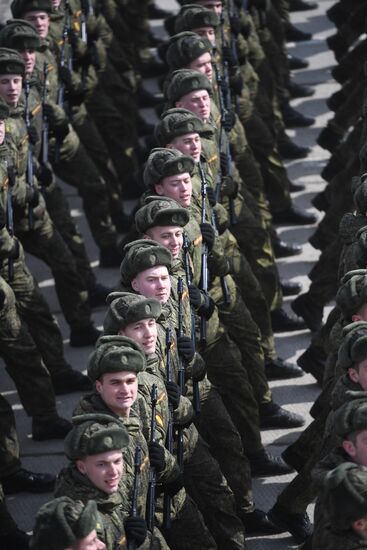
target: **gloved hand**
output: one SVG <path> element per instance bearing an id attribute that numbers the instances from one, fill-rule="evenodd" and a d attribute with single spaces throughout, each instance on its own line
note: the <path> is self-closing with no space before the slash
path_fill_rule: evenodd
<path id="1" fill-rule="evenodd" d="M 214 311 L 215 307 L 215 303 L 211 297 L 208 294 L 202 293 L 201 297 L 204 300 L 201 306 L 197 309 L 197 313 L 201 316 L 206 317 L 204 318 L 208 320 L 212 315 Z"/>
<path id="2" fill-rule="evenodd" d="M 159 473 L 163 470 L 165 466 L 164 453 L 164 449 L 159 443 L 155 442 L 151 442 L 148 444 L 149 454 L 149 458 L 151 466 Z"/>
<path id="3" fill-rule="evenodd" d="M 32 187 L 28 186 L 27 188 L 27 192 L 26 199 L 29 205 L 33 208 L 37 207 L 39 203 L 39 191 L 36 187 Z"/>
<path id="4" fill-rule="evenodd" d="M 213 188 L 209 186 L 207 186 L 206 193 L 207 191 L 207 196 L 210 206 L 215 206 L 217 201 L 216 202 L 216 197 L 215 192 Z"/>
<path id="5" fill-rule="evenodd" d="M 231 68 L 232 67 L 238 65 L 238 61 L 231 47 L 229 46 L 223 46 L 222 49 L 222 54 L 223 60 L 227 62 Z"/>
<path id="6" fill-rule="evenodd" d="M 239 96 L 241 95 L 243 88 L 243 80 L 242 76 L 239 72 L 235 72 L 237 73 L 230 77 L 230 83 L 233 93 Z"/>
<path id="7" fill-rule="evenodd" d="M 143 518 L 138 516 L 134 517 L 129 516 L 125 519 L 124 523 L 125 531 L 128 542 L 134 541 L 138 547 L 143 543 L 147 535 L 147 527 L 146 522 Z"/>
<path id="8" fill-rule="evenodd" d="M 212 249 L 214 244 L 215 238 L 215 233 L 213 227 L 208 223 L 202 223 L 200 225 L 200 229 L 202 234 L 203 242 L 207 245 L 209 253 Z"/>
<path id="9" fill-rule="evenodd" d="M 28 134 L 29 142 L 31 145 L 36 145 L 38 141 L 39 138 L 37 130 L 33 125 L 30 125 L 27 129 Z"/>
<path id="10" fill-rule="evenodd" d="M 174 480 L 165 484 L 164 484 L 163 488 L 165 493 L 166 493 L 171 497 L 178 493 L 179 490 L 184 486 L 184 482 L 183 475 L 181 472 Z"/>
<path id="11" fill-rule="evenodd" d="M 84 101 L 86 97 L 85 91 L 80 87 L 79 89 L 69 90 L 67 95 L 68 97 L 69 102 L 74 106 L 80 106 Z"/>
<path id="12" fill-rule="evenodd" d="M 177 338 L 177 347 L 179 355 L 188 363 L 193 359 L 195 353 L 191 339 L 187 336 L 181 336 Z"/>
<path id="13" fill-rule="evenodd" d="M 221 123 L 226 132 L 230 132 L 233 128 L 235 124 L 236 120 L 235 114 L 231 111 L 225 111 L 224 115 L 222 116 Z"/>
<path id="14" fill-rule="evenodd" d="M 176 410 L 178 407 L 181 395 L 181 391 L 179 385 L 172 381 L 167 381 L 165 385 L 166 385 L 166 389 L 169 401 L 169 402 L 172 406 L 173 410 Z"/>
<path id="15" fill-rule="evenodd" d="M 37 179 L 40 184 L 44 187 L 46 188 L 50 186 L 53 182 L 54 180 L 54 176 L 51 165 L 48 163 L 46 164 L 40 164 L 39 168 L 37 172 Z"/>
<path id="16" fill-rule="evenodd" d="M 49 104 L 44 104 L 43 108 L 43 112 L 47 119 L 49 124 L 50 130 L 56 139 L 60 141 L 64 141 L 63 140 L 69 132 L 68 122 L 67 117 L 60 119 L 60 114 L 58 117 L 55 112 L 56 106 Z"/>
<path id="17" fill-rule="evenodd" d="M 237 16 L 239 15 L 231 15 L 229 19 L 230 23 L 231 31 L 236 37 L 241 33 L 241 22 L 239 17 Z"/>
<path id="18" fill-rule="evenodd" d="M 206 366 L 205 362 L 201 356 L 197 353 L 195 357 L 195 360 L 192 365 L 191 372 L 191 377 L 193 382 L 199 382 L 204 379 L 206 372 Z"/>
<path id="19" fill-rule="evenodd" d="M 224 176 L 226 177 L 222 177 L 222 179 L 221 192 L 223 196 L 227 196 L 228 198 L 233 199 L 237 197 L 238 191 L 239 186 L 237 181 L 235 180 L 230 176 Z"/>
<path id="20" fill-rule="evenodd" d="M 65 66 L 59 66 L 58 71 L 58 77 L 61 82 L 68 88 L 71 86 L 72 80 L 72 74 L 69 68 Z"/>
<path id="21" fill-rule="evenodd" d="M 201 297 L 201 292 L 199 288 L 195 285 L 189 283 L 188 287 L 190 302 L 191 306 L 195 309 L 199 308 L 202 302 Z"/>

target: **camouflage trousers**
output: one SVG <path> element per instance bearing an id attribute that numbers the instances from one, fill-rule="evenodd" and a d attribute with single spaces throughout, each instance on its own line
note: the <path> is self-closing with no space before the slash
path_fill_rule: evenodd
<path id="1" fill-rule="evenodd" d="M 91 310 L 88 301 L 88 293 L 82 280 L 77 270 L 73 256 L 55 227 L 46 211 L 41 220 L 38 220 L 33 230 L 29 231 L 25 231 L 17 230 L 17 223 L 15 232 L 27 252 L 37 257 L 46 263 L 50 268 L 55 281 L 55 287 L 62 310 L 66 320 L 71 328 L 85 328 L 91 324 Z"/>
<path id="2" fill-rule="evenodd" d="M 3 308 L 0 313 L 0 352 L 5 362 L 7 371 L 13 380 L 17 388 L 21 402 L 28 415 L 33 416 L 54 416 L 56 412 L 55 398 L 49 373 L 44 364 L 34 341 L 17 311 L 14 292 L 1 276 L 0 279 L 0 287 L 5 294 L 6 300 Z"/>
<path id="3" fill-rule="evenodd" d="M 244 530 L 241 520 L 237 516 L 234 496 L 225 479 L 215 459 L 211 455 L 208 446 L 199 435 L 197 443 L 190 456 L 184 464 L 184 475 L 186 491 L 196 503 L 204 518 L 205 522 L 216 542 L 218 549 L 223 550 L 235 549 L 237 550 L 246 548 Z"/>

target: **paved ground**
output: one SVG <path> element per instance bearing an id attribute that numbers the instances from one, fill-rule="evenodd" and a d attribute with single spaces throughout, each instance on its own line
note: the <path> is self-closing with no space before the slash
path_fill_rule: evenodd
<path id="1" fill-rule="evenodd" d="M 338 88 L 329 72 L 335 60 L 325 45 L 325 38 L 335 31 L 325 15 L 327 8 L 334 3 L 327 0 L 319 0 L 319 8 L 314 11 L 292 14 L 292 20 L 300 29 L 313 32 L 313 41 L 288 45 L 291 53 L 308 59 L 310 65 L 308 69 L 296 72 L 295 81 L 315 87 L 315 94 L 312 98 L 296 100 L 292 102 L 303 114 L 316 116 L 316 123 L 309 129 L 300 129 L 290 133 L 297 143 L 313 147 L 308 159 L 288 163 L 289 173 L 292 179 L 306 184 L 306 190 L 295 195 L 295 204 L 311 210 L 310 199 L 325 185 L 319 175 L 328 155 L 314 143 L 320 130 L 330 116 L 324 101 Z M 0 361 L 1 374 L 0 390 L 12 404 L 16 416 L 23 466 L 38 471 L 47 471 L 57 473 L 64 462 L 61 442 L 34 443 L 31 438 L 31 423 L 23 411 L 13 384 Z M 302 255 L 278 262 L 282 276 L 301 282 L 305 290 L 310 282 L 306 276 L 319 254 L 308 244 L 307 240 L 314 228 L 282 227 L 280 231 L 284 240 L 297 242 L 303 245 Z M 311 376 L 306 375 L 300 379 L 271 383 L 275 400 L 291 410 L 303 414 L 310 420 L 308 410 L 318 394 L 318 389 Z M 73 349 L 68 346 L 68 329 L 62 316 L 55 292 L 52 278 L 47 268 L 32 258 L 28 258 L 28 263 L 39 282 L 60 325 L 64 337 L 66 358 L 76 368 L 83 371 L 91 348 Z M 110 287 L 117 282 L 118 269 L 102 270 L 98 268 L 98 255 L 81 209 L 81 201 L 72 188 L 65 184 L 64 188 L 72 206 L 73 213 L 86 239 L 91 262 L 99 280 Z M 41 504 L 52 496 L 20 494 L 7 499 L 9 507 L 20 527 L 26 530 L 32 529 L 34 515 Z M 254 490 L 257 506 L 267 510 L 272 506 L 277 495 L 292 476 L 255 480 Z M 279 355 L 293 362 L 308 345 L 310 338 L 308 330 L 282 335 L 276 338 Z M 280 454 L 289 443 L 296 439 L 300 430 L 281 431 L 265 431 L 262 438 L 275 454 Z M 250 539 L 247 547 L 251 550 L 275 550 L 295 547 L 291 537 L 284 536 Z M 69 418 L 78 399 L 77 393 L 57 398 L 59 413 Z M 0 19 L 4 22 L 8 17 L 6 10 L 8 3 L 0 0 Z M 159 4 L 163 7 L 177 10 L 177 4 L 172 0 L 160 0 Z M 104 308 L 94 311 L 94 319 L 99 326 L 104 318 Z M 145 109 L 143 114 L 151 121 L 155 120 L 153 110 Z M 164 34 L 160 22 L 153 22 L 156 33 Z M 150 81 L 146 84 L 154 89 L 155 83 Z"/>

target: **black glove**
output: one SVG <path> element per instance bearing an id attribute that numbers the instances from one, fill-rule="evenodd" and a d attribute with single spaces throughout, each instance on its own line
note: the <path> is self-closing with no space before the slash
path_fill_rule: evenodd
<path id="1" fill-rule="evenodd" d="M 37 172 L 37 179 L 38 181 L 42 186 L 46 188 L 50 186 L 53 183 L 54 179 L 53 173 L 51 165 L 49 163 L 45 164 L 41 164 Z"/>
<path id="2" fill-rule="evenodd" d="M 1 288 L 0 291 L 0 310 L 2 310 L 4 305 L 6 296 L 4 291 Z"/>
<path id="3" fill-rule="evenodd" d="M 215 233 L 213 227 L 208 223 L 201 223 L 200 226 L 201 231 L 203 240 L 206 245 L 207 245 L 209 253 L 212 249 L 214 244 L 215 238 Z"/>
<path id="4" fill-rule="evenodd" d="M 191 306 L 195 309 L 199 308 L 202 303 L 201 297 L 201 293 L 200 289 L 196 286 L 192 284 L 189 284 L 188 287 L 190 302 Z"/>
<path id="5" fill-rule="evenodd" d="M 9 259 L 16 260 L 19 258 L 20 251 L 20 247 L 18 239 L 14 237 L 13 240 L 13 244 L 12 248 L 9 253 L 8 256 Z"/>
<path id="6" fill-rule="evenodd" d="M 39 193 L 38 189 L 34 187 L 28 186 L 27 189 L 27 195 L 26 199 L 29 205 L 33 208 L 37 207 L 39 203 Z"/>
<path id="7" fill-rule="evenodd" d="M 134 541 L 138 547 L 143 543 L 147 535 L 147 528 L 146 521 L 141 517 L 132 517 L 130 516 L 125 519 L 124 523 L 125 531 L 128 542 Z"/>
<path id="8" fill-rule="evenodd" d="M 233 93 L 239 96 L 241 95 L 243 88 L 243 79 L 240 73 L 236 71 L 236 74 L 230 77 L 230 83 Z"/>
<path id="9" fill-rule="evenodd" d="M 43 108 L 43 112 L 46 117 L 49 124 L 50 130 L 56 139 L 61 142 L 66 136 L 69 132 L 69 128 L 67 119 L 64 119 L 60 124 L 60 120 L 55 117 L 54 109 L 52 105 L 48 104 L 44 104 Z"/>
<path id="10" fill-rule="evenodd" d="M 166 493 L 171 497 L 178 493 L 179 490 L 184 486 L 184 482 L 183 475 L 181 472 L 174 480 L 165 484 L 164 484 L 163 488 L 165 493 Z"/>
<path id="11" fill-rule="evenodd" d="M 206 193 L 207 191 L 207 196 L 210 206 L 215 206 L 217 201 L 216 202 L 216 197 L 214 189 L 211 187 L 207 186 Z"/>
<path id="12" fill-rule="evenodd" d="M 164 470 L 165 465 L 164 454 L 164 449 L 159 443 L 155 442 L 151 442 L 148 444 L 149 452 L 149 458 L 151 466 L 155 469 L 158 473 Z"/>
<path id="13" fill-rule="evenodd" d="M 69 90 L 67 95 L 69 102 L 73 104 L 73 106 L 80 106 L 84 101 L 86 97 L 86 95 L 85 91 L 81 88 L 77 89 L 75 89 L 71 91 Z"/>
<path id="14" fill-rule="evenodd" d="M 169 401 L 169 402 L 172 406 L 173 410 L 176 410 L 178 407 L 181 395 L 181 391 L 179 385 L 172 381 L 167 381 L 165 385 L 166 385 L 166 389 Z"/>
<path id="15" fill-rule="evenodd" d="M 215 303 L 211 297 L 207 294 L 203 293 L 202 297 L 204 297 L 204 303 L 198 308 L 197 313 L 201 316 L 206 317 L 204 318 L 208 320 L 212 315 L 214 311 L 215 307 Z"/>
<path id="16" fill-rule="evenodd" d="M 239 186 L 237 181 L 235 180 L 230 176 L 226 176 L 222 179 L 221 192 L 223 196 L 227 196 L 228 198 L 233 199 L 237 197 L 238 191 Z"/>
<path id="17" fill-rule="evenodd" d="M 231 111 L 225 111 L 224 115 L 222 116 L 221 123 L 226 132 L 230 132 L 234 126 L 236 121 L 236 119 L 235 114 Z"/>
<path id="18" fill-rule="evenodd" d="M 187 336 L 181 336 L 177 338 L 177 347 L 179 355 L 188 363 L 193 359 L 195 353 L 191 339 Z"/>
<path id="19" fill-rule="evenodd" d="M 228 176 L 229 174 L 229 161 L 228 156 L 226 153 L 222 152 L 220 154 L 220 165 L 222 176 Z"/>
<path id="20" fill-rule="evenodd" d="M 237 37 L 241 32 L 241 23 L 240 19 L 237 15 L 233 15 L 229 17 L 230 22 L 231 32 Z"/>
<path id="21" fill-rule="evenodd" d="M 33 125 L 30 125 L 27 129 L 29 141 L 31 145 L 36 145 L 38 141 L 39 138 L 37 130 Z"/>
<path id="22" fill-rule="evenodd" d="M 231 47 L 229 46 L 223 46 L 222 49 L 222 54 L 223 60 L 227 62 L 230 66 L 231 67 L 238 65 L 238 61 Z"/>
<path id="23" fill-rule="evenodd" d="M 68 30 L 68 39 L 73 51 L 76 51 L 78 44 L 78 42 L 79 38 L 71 27 L 69 27 Z"/>
<path id="24" fill-rule="evenodd" d="M 58 77 L 61 82 L 68 88 L 71 86 L 72 80 L 72 74 L 68 67 L 64 66 L 59 66 L 58 73 Z"/>

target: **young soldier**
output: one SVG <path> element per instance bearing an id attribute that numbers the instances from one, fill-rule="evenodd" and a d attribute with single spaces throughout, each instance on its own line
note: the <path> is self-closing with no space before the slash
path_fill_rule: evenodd
<path id="1" fill-rule="evenodd" d="M 67 497 L 61 497 L 43 505 L 39 510 L 36 517 L 36 521 L 30 545 L 31 550 L 48 550 L 51 548 L 54 550 L 105 550 L 106 546 L 98 537 L 97 532 L 101 522 L 98 512 L 96 502 L 91 500 L 84 504 L 80 501 L 75 501 Z"/>
<path id="2" fill-rule="evenodd" d="M 91 319 L 91 312 L 87 299 L 88 295 L 83 282 L 76 269 L 75 261 L 65 243 L 51 221 L 41 194 L 28 166 L 29 144 L 28 130 L 23 119 L 24 109 L 24 104 L 21 98 L 22 82 L 25 72 L 25 64 L 21 56 L 14 50 L 0 47 L 0 95 L 8 105 L 10 110 L 10 115 L 7 126 L 7 143 L 10 147 L 16 168 L 16 178 L 13 190 L 14 218 L 14 229 L 17 236 L 27 251 L 35 255 L 47 263 L 51 268 L 55 281 L 56 289 L 64 315 L 71 329 L 70 341 L 71 345 L 79 346 L 93 344 L 96 340 L 99 334 Z M 35 133 L 30 130 L 32 140 Z"/>
<path id="3" fill-rule="evenodd" d="M 167 434 L 162 425 L 166 423 L 168 412 L 168 403 L 165 387 L 162 380 L 145 373 L 146 367 L 141 343 L 124 336 L 105 335 L 99 340 L 97 349 L 90 359 L 87 373 L 96 384 L 96 394 L 83 398 L 77 412 L 101 412 L 118 416 L 127 428 L 132 441 L 125 453 L 125 461 L 132 472 L 134 468 L 135 445 L 139 445 L 142 452 L 142 462 L 145 466 L 141 469 L 139 501 L 144 512 L 140 514 L 145 516 L 145 504 L 150 511 L 147 501 L 149 485 L 149 466 L 155 470 L 158 489 L 168 494 L 173 500 L 174 512 L 171 516 L 171 527 L 167 529 L 162 526 L 162 499 L 157 507 L 159 525 L 172 548 L 183 549 L 189 546 L 193 548 L 216 548 L 215 543 L 204 523 L 201 515 L 196 506 L 183 489 L 183 478 L 176 460 L 170 452 L 164 449 Z M 132 295 L 136 308 L 141 315 L 147 309 L 152 317 L 148 317 L 147 323 L 151 328 L 149 343 L 150 349 L 155 345 L 152 325 L 156 312 L 161 310 L 158 302 Z M 153 436 L 151 433 L 151 391 L 153 383 L 157 385 L 156 428 Z M 174 400 L 172 396 L 172 383 L 167 383 L 172 405 L 177 409 L 174 413 L 176 420 L 179 403 L 182 399 L 177 392 Z M 133 307 L 129 308 L 131 296 L 124 296 L 125 302 L 119 304 L 123 310 L 125 303 L 130 310 L 126 313 L 132 322 L 137 313 Z M 129 333 L 139 332 L 137 325 L 146 323 L 141 318 L 139 323 L 133 323 L 125 329 Z M 154 536 L 162 536 L 155 527 Z M 112 324 L 116 325 L 116 317 L 113 323 L 108 323 L 110 329 Z M 124 332 L 120 325 L 120 332 Z M 144 364 L 144 369 L 139 368 Z"/>
<path id="4" fill-rule="evenodd" d="M 107 414 L 87 414 L 73 418 L 73 428 L 69 433 L 64 442 L 65 455 L 71 460 L 70 465 L 61 471 L 55 493 L 56 496 L 67 496 L 75 500 L 80 500 L 85 504 L 90 500 L 96 500 L 101 519 L 100 537 L 108 548 L 113 548 L 117 545 L 126 546 L 126 537 L 130 540 L 135 542 L 138 547 L 144 543 L 147 534 L 146 523 L 141 517 L 128 517 L 130 513 L 126 482 L 124 475 L 124 464 L 123 451 L 129 444 L 129 434 L 121 421 Z"/>

